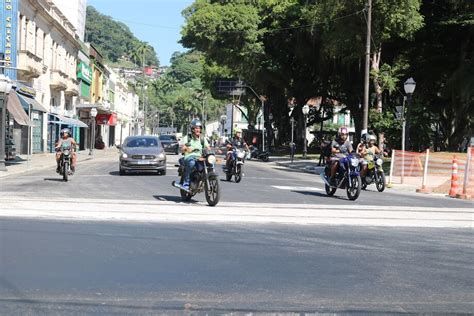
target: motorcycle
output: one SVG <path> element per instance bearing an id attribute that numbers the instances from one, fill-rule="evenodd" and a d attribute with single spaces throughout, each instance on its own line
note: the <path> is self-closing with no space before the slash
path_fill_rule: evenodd
<path id="1" fill-rule="evenodd" d="M 349 200 L 355 200 L 359 197 L 361 189 L 361 179 L 359 171 L 359 160 L 355 155 L 350 154 L 350 155 L 340 158 L 338 170 L 336 174 L 335 181 L 335 185 L 331 185 L 329 181 L 331 169 L 330 164 L 327 164 L 325 168 L 324 173 L 321 173 L 321 177 L 325 184 L 325 190 L 328 196 L 333 196 L 338 188 L 346 189 L 346 193 Z"/>
<path id="2" fill-rule="evenodd" d="M 231 155 L 232 163 L 231 167 L 229 168 L 225 171 L 226 175 L 226 179 L 227 181 L 231 181 L 233 175 L 235 178 L 235 182 L 238 183 L 241 181 L 243 175 L 242 170 L 244 163 L 245 158 L 247 153 L 243 150 L 234 148 Z"/>
<path id="3" fill-rule="evenodd" d="M 191 173 L 189 190 L 185 190 L 182 186 L 184 182 L 185 170 L 184 160 L 182 157 L 179 161 L 178 174 L 180 176 L 180 180 L 179 184 L 174 181 L 173 180 L 172 185 L 180 189 L 180 194 L 184 202 L 185 201 L 189 201 L 194 196 L 199 193 L 205 192 L 206 200 L 210 207 L 218 204 L 220 197 L 219 179 L 215 169 L 216 158 L 214 153 L 206 153 L 197 162 L 196 166 Z"/>
<path id="4" fill-rule="evenodd" d="M 374 160 L 368 162 L 367 169 L 366 177 L 362 177 L 362 189 L 366 189 L 369 184 L 375 183 L 376 187 L 379 192 L 383 192 L 385 188 L 385 175 L 382 167 L 383 161 L 382 155 L 376 155 Z"/>
<path id="5" fill-rule="evenodd" d="M 70 177 L 73 173 L 71 168 L 72 158 L 72 153 L 71 149 L 68 145 L 67 147 L 62 147 L 61 150 L 61 155 L 59 161 L 59 171 L 60 175 L 62 175 L 64 181 L 67 182 L 69 179 L 69 175 Z"/>
<path id="6" fill-rule="evenodd" d="M 259 159 L 265 162 L 268 162 L 269 160 L 269 152 L 267 151 L 263 152 L 258 149 L 257 147 L 253 146 L 251 146 L 250 151 L 249 160 L 254 159 Z"/>

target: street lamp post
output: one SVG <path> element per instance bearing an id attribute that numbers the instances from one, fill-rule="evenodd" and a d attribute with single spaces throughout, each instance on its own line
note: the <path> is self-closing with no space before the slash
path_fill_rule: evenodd
<path id="1" fill-rule="evenodd" d="M 227 120 L 227 116 L 225 115 L 221 115 L 220 120 L 221 118 L 222 132 L 222 137 L 226 136 L 225 135 L 224 132 L 225 128 L 225 124 Z"/>
<path id="2" fill-rule="evenodd" d="M 263 124 L 262 135 L 262 152 L 266 151 L 265 150 L 265 120 L 264 116 L 265 110 L 264 112 L 265 99 L 263 95 L 258 95 L 253 88 L 247 85 L 243 85 L 239 83 L 240 84 L 235 87 L 237 88 L 241 88 L 246 87 L 244 88 L 249 88 L 256 97 L 260 99 L 261 103 L 262 119 Z"/>
<path id="3" fill-rule="evenodd" d="M 6 153 L 6 97 L 9 93 L 12 87 L 12 82 L 9 77 L 2 74 L 0 74 L 0 92 L 1 96 L 0 105 L 0 171 L 7 171 L 5 163 Z"/>
<path id="4" fill-rule="evenodd" d="M 307 140 L 306 136 L 307 132 L 307 116 L 309 112 L 309 108 L 308 104 L 305 104 L 302 109 L 302 111 L 304 118 L 304 132 L 303 130 L 304 138 L 304 143 L 303 158 L 306 158 L 307 156 Z"/>
<path id="5" fill-rule="evenodd" d="M 413 78 L 409 78 L 404 84 L 404 89 L 407 96 L 405 97 L 404 97 L 402 109 L 401 113 L 402 125 L 402 141 L 401 145 L 402 153 L 402 160 L 401 181 L 402 185 L 404 182 L 405 157 L 406 139 L 406 123 L 407 119 L 405 111 L 405 101 L 408 101 L 407 106 L 409 107 L 411 105 L 412 97 L 414 91 L 416 87 L 416 83 Z"/>
<path id="6" fill-rule="evenodd" d="M 95 108 L 91 108 L 90 112 L 90 116 L 92 120 L 91 140 L 89 156 L 90 155 L 93 156 L 93 151 L 95 144 L 95 137 L 96 121 L 96 117 L 98 113 L 97 109 Z"/>
<path id="7" fill-rule="evenodd" d="M 414 92 L 416 87 L 416 83 L 413 78 L 410 77 L 404 84 L 404 89 L 407 96 L 407 106 L 410 107 L 411 105 L 412 100 L 412 96 Z M 404 118 L 403 123 L 404 121 L 403 127 L 405 127 L 405 123 L 407 120 L 405 116 L 405 109 L 403 109 L 403 114 Z M 405 140 L 402 144 L 403 148 L 401 149 L 404 150 L 405 148 Z M 405 134 L 405 129 L 403 132 L 404 136 Z M 409 135 L 407 132 L 408 136 L 408 140 L 409 139 Z"/>

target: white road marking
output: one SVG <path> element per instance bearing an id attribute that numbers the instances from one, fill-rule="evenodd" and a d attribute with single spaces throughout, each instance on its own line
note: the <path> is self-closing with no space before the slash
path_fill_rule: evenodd
<path id="1" fill-rule="evenodd" d="M 323 191 L 322 189 L 314 187 L 309 187 L 291 186 L 271 186 L 274 188 L 282 190 L 295 191 Z"/>
<path id="2" fill-rule="evenodd" d="M 215 207 L 208 207 L 204 202 L 194 203 L 184 203 L 169 201 L 164 197 L 157 201 L 140 200 L 69 199 L 65 198 L 35 198 L 18 195 L 14 195 L 6 197 L 0 197 L 0 218 L 22 218 L 44 220 L 91 221 L 103 222 L 144 223 L 191 223 L 195 222 L 206 223 L 286 224 L 297 225 L 342 225 L 365 226 L 406 227 L 430 227 L 473 228 L 474 210 L 466 208 L 409 207 L 397 206 L 366 206 L 307 204 L 235 203 L 221 203 Z M 204 197 L 196 197 L 202 201 Z"/>

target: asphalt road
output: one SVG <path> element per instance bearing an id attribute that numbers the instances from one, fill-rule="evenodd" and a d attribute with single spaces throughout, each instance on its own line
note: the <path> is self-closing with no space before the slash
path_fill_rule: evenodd
<path id="1" fill-rule="evenodd" d="M 276 224 L 272 212 L 288 217 L 306 206 L 332 205 L 349 210 L 358 210 L 371 205 L 383 205 L 387 208 L 400 209 L 431 207 L 430 217 L 443 208 L 472 216 L 470 202 L 398 192 L 363 192 L 356 202 L 347 201 L 344 193 L 337 198 L 326 197 L 321 183 L 315 175 L 298 173 L 260 162 L 246 163 L 246 175 L 241 184 L 222 181 L 222 207 L 212 208 L 201 205 L 179 203 L 178 192 L 170 184 L 176 177 L 174 165 L 175 156 L 170 156 L 168 176 L 142 175 L 118 176 L 116 159 L 101 159 L 81 164 L 70 183 L 62 183 L 52 169 L 11 178 L 2 178 L 0 184 L 0 314 L 60 315 L 91 314 L 178 314 L 206 315 L 221 314 L 244 315 L 270 312 L 363 314 L 370 313 L 472 313 L 474 297 L 474 253 L 472 225 L 468 228 L 377 227 L 367 224 L 341 225 Z M 245 212 L 254 212 L 258 220 L 246 222 L 222 217 L 218 222 L 211 219 L 225 212 L 239 216 Z M 73 219 L 61 219 L 61 214 L 88 212 L 100 215 L 101 209 L 112 213 L 111 218 L 77 217 Z M 41 216 L 14 216 L 15 207 L 41 212 Z M 258 205 L 250 210 L 233 208 L 242 202 Z M 204 216 L 193 222 L 175 220 L 180 217 Z M 282 203 L 288 206 L 284 213 L 275 206 Z M 144 220 L 134 221 L 144 212 L 148 212 Z M 145 221 L 158 215 L 165 217 L 156 221 Z M 177 213 L 184 208 L 193 213 L 173 214 L 167 212 Z M 315 207 L 306 212 L 324 212 Z M 202 195 L 195 200 L 205 201 Z"/>
<path id="2" fill-rule="evenodd" d="M 140 314 L 192 310 L 221 313 L 234 311 L 249 312 L 307 312 L 436 313 L 472 312 L 474 295 L 472 230 L 463 230 L 362 228 L 321 226 L 256 225 L 116 224 L 80 223 L 16 220 L 1 220 L 0 309 L 3 314 L 82 314 L 127 313 Z"/>
<path id="3" fill-rule="evenodd" d="M 472 208 L 472 201 L 466 201 L 454 199 L 428 197 L 418 194 L 388 190 L 382 193 L 377 192 L 374 186 L 369 186 L 368 191 L 362 191 L 360 197 L 355 201 L 348 201 L 345 190 L 339 190 L 334 197 L 327 197 L 324 188 L 322 181 L 317 175 L 303 173 L 290 169 L 257 161 L 247 161 L 244 170 L 245 175 L 241 183 L 221 181 L 222 202 L 230 202 L 304 204 L 310 205 L 321 204 L 334 204 L 355 207 L 360 207 L 365 205 L 439 207 Z M 173 180 L 178 180 L 176 164 L 179 156 L 173 155 L 168 155 L 168 172 L 166 176 L 162 176 L 146 174 L 120 176 L 118 172 L 118 159 L 98 159 L 94 162 L 86 162 L 78 166 L 77 171 L 70 183 L 64 184 L 53 168 L 18 177 L 4 178 L 0 181 L 0 194 L 7 195 L 13 193 L 28 196 L 41 196 L 111 199 L 122 199 L 180 201 L 179 191 L 170 185 Z M 197 195 L 196 201 L 205 201 L 204 195 Z M 217 170 L 222 176 L 221 165 Z"/>

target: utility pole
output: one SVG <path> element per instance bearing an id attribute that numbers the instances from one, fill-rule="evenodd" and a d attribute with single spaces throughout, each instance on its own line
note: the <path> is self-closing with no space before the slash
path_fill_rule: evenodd
<path id="1" fill-rule="evenodd" d="M 142 92 L 143 112 L 144 113 L 143 120 L 143 129 L 142 134 L 145 135 L 146 133 L 146 109 L 145 90 L 145 50 L 143 50 L 142 59 Z"/>
<path id="2" fill-rule="evenodd" d="M 368 0 L 367 7 L 367 35 L 366 40 L 365 63 L 365 73 L 364 88 L 363 111 L 363 121 L 361 134 L 367 133 L 368 129 L 368 119 L 369 97 L 369 91 L 370 69 L 370 61 L 371 27 L 372 0 Z"/>

